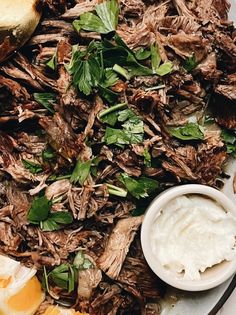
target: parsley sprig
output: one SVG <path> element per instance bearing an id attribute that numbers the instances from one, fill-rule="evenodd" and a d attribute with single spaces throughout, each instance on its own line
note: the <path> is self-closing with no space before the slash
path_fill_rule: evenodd
<path id="1" fill-rule="evenodd" d="M 33 202 L 32 203 L 27 216 L 29 222 L 33 224 L 40 225 L 40 226 L 43 231 L 53 231 L 58 230 L 63 226 L 61 225 L 70 224 L 73 222 L 73 218 L 71 214 L 67 212 L 63 211 L 55 212 L 51 212 L 52 202 L 45 197 L 47 196 L 43 196 L 41 197 L 35 198 Z"/>

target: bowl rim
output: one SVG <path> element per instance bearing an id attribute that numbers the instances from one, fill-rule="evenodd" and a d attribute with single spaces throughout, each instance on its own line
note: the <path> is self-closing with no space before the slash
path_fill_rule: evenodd
<path id="1" fill-rule="evenodd" d="M 234 260 L 227 262 L 222 267 L 222 271 L 216 273 L 216 276 L 212 276 L 208 279 L 194 280 L 189 280 L 179 279 L 172 276 L 166 270 L 157 260 L 153 254 L 151 248 L 150 239 L 149 241 L 150 234 L 149 232 L 152 224 L 161 208 L 171 200 L 176 197 L 188 194 L 199 194 L 207 196 L 218 202 L 228 212 L 232 213 L 232 215 L 236 217 L 236 208 L 233 202 L 222 192 L 209 186 L 198 184 L 187 184 L 170 188 L 158 195 L 151 203 L 147 209 L 144 218 L 141 229 L 141 242 L 143 253 L 148 264 L 155 274 L 164 281 L 170 285 L 179 289 L 190 291 L 201 291 L 210 289 L 219 285 L 231 277 L 236 271 L 236 257 Z"/>

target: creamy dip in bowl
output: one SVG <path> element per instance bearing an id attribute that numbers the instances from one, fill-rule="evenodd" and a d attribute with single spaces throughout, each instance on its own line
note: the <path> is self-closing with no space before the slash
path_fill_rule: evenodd
<path id="1" fill-rule="evenodd" d="M 159 195 L 151 204 L 147 210 L 142 227 L 141 236 L 142 245 L 145 257 L 152 270 L 163 280 L 169 284 L 180 289 L 194 291 L 198 291 L 212 288 L 220 284 L 229 278 L 236 270 L 236 211 L 235 206 L 232 201 L 221 192 L 208 186 L 192 184 L 194 185 L 184 185 L 172 188 Z"/>

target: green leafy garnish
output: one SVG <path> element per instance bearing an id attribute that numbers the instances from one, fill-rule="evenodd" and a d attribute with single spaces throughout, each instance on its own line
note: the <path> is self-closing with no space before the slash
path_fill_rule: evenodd
<path id="1" fill-rule="evenodd" d="M 222 138 L 226 145 L 227 149 L 227 153 L 231 154 L 235 159 L 236 157 L 236 130 L 233 130 L 223 129 L 221 133 Z"/>
<path id="2" fill-rule="evenodd" d="M 198 64 L 196 60 L 195 54 L 193 52 L 192 56 L 188 57 L 185 61 L 183 65 L 184 68 L 189 72 L 191 72 L 197 65 Z"/>
<path id="3" fill-rule="evenodd" d="M 149 178 L 143 177 L 141 177 L 137 179 L 132 178 L 125 173 L 122 173 L 119 178 L 122 183 L 123 183 L 131 195 L 138 199 L 141 198 L 145 198 L 149 196 L 151 194 L 158 190 L 159 186 L 159 183 L 155 180 Z"/>
<path id="4" fill-rule="evenodd" d="M 50 113 L 54 114 L 55 112 L 54 107 L 53 107 L 56 101 L 56 95 L 53 93 L 34 93 L 33 95 L 35 100 L 48 110 Z"/>
<path id="5" fill-rule="evenodd" d="M 42 230 L 45 231 L 52 231 L 60 229 L 62 224 L 69 224 L 73 222 L 73 218 L 71 214 L 67 212 L 62 211 L 53 213 L 51 213 L 52 202 L 47 199 L 46 196 L 42 196 L 35 199 L 32 203 L 27 217 L 29 222 L 33 224 L 39 224 Z"/>
<path id="6" fill-rule="evenodd" d="M 70 181 L 75 184 L 79 182 L 80 185 L 82 186 L 89 175 L 90 174 L 90 170 L 92 162 L 91 160 L 84 162 L 80 162 L 82 161 L 78 160 L 74 170 L 71 176 Z"/>
<path id="7" fill-rule="evenodd" d="M 66 264 L 61 264 L 60 266 L 56 267 L 51 271 L 48 274 L 45 267 L 44 268 L 44 282 L 46 290 L 50 293 L 49 286 L 49 282 L 51 281 L 52 282 L 59 287 L 63 289 L 68 290 L 68 293 L 73 292 L 75 288 L 75 284 L 77 281 L 77 270 L 74 265 Z"/>
<path id="8" fill-rule="evenodd" d="M 55 153 L 51 147 L 49 147 L 42 152 L 42 157 L 44 161 L 49 161 L 55 158 L 56 156 L 56 154 Z"/>
<path id="9" fill-rule="evenodd" d="M 52 202 L 48 200 L 45 196 L 37 198 L 32 202 L 32 203 L 27 217 L 30 223 L 38 223 L 47 219 L 50 211 L 51 210 Z"/>
<path id="10" fill-rule="evenodd" d="M 53 70 L 56 70 L 57 66 L 57 52 L 55 52 L 52 57 L 53 58 L 48 59 L 50 60 L 46 63 L 47 66 Z"/>
<path id="11" fill-rule="evenodd" d="M 108 183 L 106 183 L 107 188 L 108 186 L 108 191 L 110 195 L 112 195 L 122 197 L 126 197 L 127 195 L 127 191 L 122 188 L 112 185 Z"/>
<path id="12" fill-rule="evenodd" d="M 142 61 L 140 60 L 144 60 L 150 57 L 151 55 L 151 51 L 144 48 L 140 48 L 139 50 L 135 51 L 135 55 L 136 59 Z"/>
<path id="13" fill-rule="evenodd" d="M 108 108 L 104 110 L 99 113 L 98 118 L 104 123 L 106 123 L 112 126 L 114 126 L 116 124 L 118 117 L 118 110 L 125 109 L 123 108 L 127 107 L 127 103 L 121 103 Z"/>
<path id="14" fill-rule="evenodd" d="M 144 161 L 144 165 L 148 166 L 146 167 L 151 167 L 151 155 L 147 149 L 145 148 L 143 153 Z"/>
<path id="15" fill-rule="evenodd" d="M 32 174 L 37 174 L 43 171 L 43 169 L 41 165 L 37 163 L 27 160 L 23 159 L 22 162 L 25 168 L 29 170 Z"/>
<path id="16" fill-rule="evenodd" d="M 125 109 L 120 111 L 114 112 L 108 112 L 108 114 L 103 116 L 104 121 L 112 125 L 112 126 L 116 124 L 116 122 L 123 123 L 121 126 L 124 128 L 118 129 L 107 127 L 105 132 L 104 139 L 107 145 L 114 144 L 121 146 L 128 144 L 136 144 L 142 142 L 143 138 L 144 131 L 143 122 L 131 109 Z M 105 116 L 109 115 L 108 117 Z M 105 117 L 107 118 L 106 121 Z"/>
<path id="17" fill-rule="evenodd" d="M 73 25 L 78 32 L 82 29 L 87 31 L 98 32 L 102 34 L 106 34 L 111 32 L 115 30 L 118 24 L 119 6 L 116 0 L 113 0 L 109 1 L 105 1 L 102 3 L 95 6 L 96 15 L 93 13 L 89 12 L 83 13 L 85 14 L 80 15 L 80 19 L 73 22 Z"/>
<path id="18" fill-rule="evenodd" d="M 67 212 L 59 211 L 60 212 L 50 213 L 47 219 L 41 222 L 40 223 L 41 229 L 44 231 L 52 231 L 60 229 L 60 224 L 70 224 L 73 222 L 73 218 L 71 214 Z"/>
<path id="19" fill-rule="evenodd" d="M 94 267 L 93 263 L 87 258 L 85 256 L 83 251 L 79 251 L 75 257 L 73 264 L 78 270 L 83 270 L 90 269 Z"/>
<path id="20" fill-rule="evenodd" d="M 151 47 L 151 58 L 152 70 L 153 74 L 156 74 L 160 76 L 163 76 L 171 72 L 173 68 L 173 66 L 172 62 L 168 61 L 164 62 L 166 63 L 161 64 L 161 59 L 158 46 L 156 44 L 152 44 Z"/>
<path id="21" fill-rule="evenodd" d="M 195 123 L 187 123 L 187 124 L 181 127 L 174 128 L 170 128 L 169 131 L 171 134 L 173 136 L 179 139 L 184 140 L 202 140 L 204 139 L 204 135 L 203 128 L 199 125 Z"/>

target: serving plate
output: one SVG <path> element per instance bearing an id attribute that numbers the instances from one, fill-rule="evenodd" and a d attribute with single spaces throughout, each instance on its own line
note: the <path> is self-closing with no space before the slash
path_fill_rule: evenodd
<path id="1" fill-rule="evenodd" d="M 216 288 L 207 291 L 197 292 L 187 292 L 176 289 L 169 287 L 165 296 L 161 303 L 161 315 L 215 315 L 221 308 L 227 300 L 233 291 L 236 287 L 236 274 L 235 276 Z M 231 177 L 225 181 L 225 184 L 222 190 L 236 205 L 236 195 L 233 191 L 233 178 L 236 171 L 236 159 L 231 159 L 227 164 L 225 169 L 226 173 L 231 175 Z M 230 0 L 231 8 L 229 14 L 229 19 L 233 21 L 236 25 L 236 0 Z M 232 311 L 232 315 L 236 314 L 234 309 Z"/>

